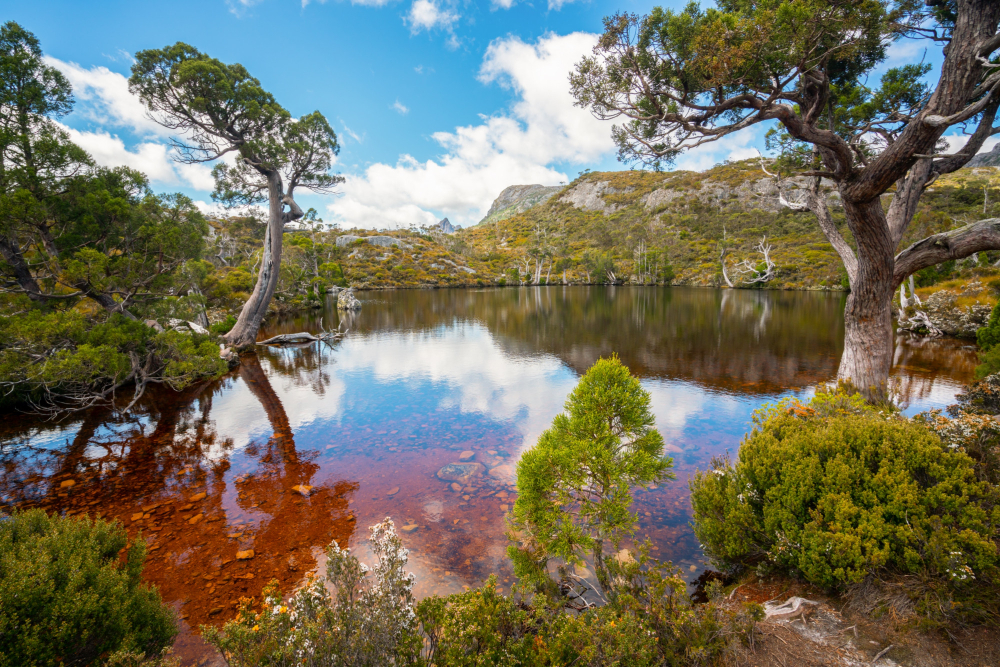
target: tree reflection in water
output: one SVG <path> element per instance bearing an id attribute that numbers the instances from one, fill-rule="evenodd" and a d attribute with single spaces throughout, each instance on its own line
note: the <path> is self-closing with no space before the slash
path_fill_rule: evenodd
<path id="1" fill-rule="evenodd" d="M 239 477 L 230 474 L 233 440 L 217 437 L 211 417 L 213 397 L 235 381 L 231 378 L 179 394 L 152 392 L 137 413 L 122 419 L 105 410 L 88 411 L 65 447 L 45 447 L 32 443 L 32 431 L 5 434 L 0 489 L 5 506 L 37 507 L 71 516 L 87 513 L 122 520 L 133 538 L 141 534 L 150 547 L 144 576 L 158 586 L 165 601 L 174 603 L 189 628 L 230 617 L 240 596 L 257 596 L 268 581 L 276 578 L 286 590 L 316 565 L 317 552 L 332 540 L 347 545 L 356 525 L 348 503 L 358 484 L 351 482 L 317 483 L 314 478 L 320 466 L 298 453 L 286 412 L 255 356 L 244 357 L 238 375 L 263 407 L 274 433 L 264 443 L 253 443 L 244 449 Z M 252 551 L 253 558 L 237 560 L 237 551 Z"/>
<path id="2" fill-rule="evenodd" d="M 320 550 L 333 539 L 345 547 L 355 535 L 355 524 L 369 525 L 389 515 L 410 529 L 403 535 L 421 591 L 447 593 L 474 585 L 496 570 L 508 586 L 504 514 L 514 499 L 514 460 L 552 420 L 578 376 L 600 357 L 616 353 L 646 385 L 681 480 L 712 456 L 736 448 L 755 408 L 782 395 L 804 392 L 835 377 L 843 340 L 843 295 L 766 291 L 612 287 L 534 287 L 486 290 L 417 290 L 362 294 L 361 312 L 338 315 L 331 300 L 324 310 L 270 324 L 260 335 L 320 330 L 340 325 L 352 332 L 340 343 L 262 349 L 228 377 L 180 392 L 152 391 L 127 418 L 102 409 L 80 413 L 58 425 L 18 416 L 0 424 L 0 500 L 5 506 L 38 507 L 71 515 L 96 514 L 121 520 L 134 537 L 141 531 L 150 547 L 146 576 L 182 614 L 188 628 L 228 618 L 239 596 L 254 596 L 273 577 L 289 592 L 316 563 Z M 895 379 L 910 412 L 948 403 L 975 366 L 975 351 L 960 341 L 897 338 Z M 692 578 L 703 560 L 691 530 L 687 486 L 679 482 L 635 494 L 641 534 L 651 536 L 658 556 L 676 560 Z M 470 449 L 486 474 L 457 488 L 435 476 L 438 470 Z M 189 656 L 205 649 L 187 629 L 178 646 Z M 236 552 L 252 550 L 253 557 L 238 561 Z"/>

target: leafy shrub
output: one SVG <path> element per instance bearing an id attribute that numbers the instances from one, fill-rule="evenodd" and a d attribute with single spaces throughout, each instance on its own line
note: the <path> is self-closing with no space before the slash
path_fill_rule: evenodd
<path id="1" fill-rule="evenodd" d="M 567 610 L 561 600 L 552 600 L 543 595 L 523 596 L 516 590 L 508 597 L 497 591 L 492 577 L 481 588 L 445 598 L 433 597 L 421 601 L 416 611 L 427 636 L 426 664 L 454 667 L 489 665 L 574 665 L 600 667 L 608 665 L 651 666 L 691 666 L 712 664 L 736 642 L 750 638 L 763 611 L 758 605 L 753 604 L 724 609 L 716 601 L 695 607 L 687 596 L 685 583 L 673 567 L 648 561 L 644 549 L 639 558 L 615 568 L 623 592 L 608 604 L 578 613 Z"/>
<path id="2" fill-rule="evenodd" d="M 585 557 L 592 557 L 602 587 L 610 584 L 605 569 L 606 549 L 616 552 L 623 537 L 632 534 L 637 517 L 631 510 L 631 487 L 670 480 L 672 460 L 664 455 L 663 437 L 653 428 L 654 418 L 650 411 L 650 396 L 616 356 L 597 361 L 584 375 L 565 402 L 566 412 L 555 416 L 551 427 L 540 436 L 535 447 L 524 453 L 517 465 L 519 495 L 513 507 L 511 528 L 520 534 L 522 546 L 508 548 L 517 575 L 540 585 L 548 585 L 547 562 L 554 557 L 570 564 L 583 563 Z"/>
<path id="3" fill-rule="evenodd" d="M 238 616 L 222 628 L 202 627 L 203 637 L 219 649 L 229 665 L 255 667 L 262 665 L 342 665 L 356 667 L 413 664 L 420 648 L 412 597 L 413 575 L 404 572 L 408 554 L 395 532 L 393 522 L 388 518 L 371 528 L 371 548 L 378 562 L 372 570 L 333 542 L 327 549 L 328 563 L 327 578 L 336 590 L 333 598 L 322 581 L 313 577 L 285 605 L 274 581 L 265 589 L 263 607 L 255 614 L 251 599 L 241 599 Z"/>
<path id="4" fill-rule="evenodd" d="M 791 398 L 756 412 L 753 431 L 743 440 L 735 466 L 727 460 L 713 460 L 714 469 L 696 474 L 691 482 L 695 532 L 713 561 L 730 569 L 750 564 L 766 564 L 798 573 L 810 582 L 835 588 L 861 581 L 869 573 L 885 571 L 931 575 L 958 587 L 975 579 L 995 581 L 998 561 L 996 538 L 1000 537 L 1000 495 L 995 487 L 976 479 L 973 461 L 965 453 L 943 446 L 939 437 L 919 423 L 883 413 L 864 404 L 860 397 L 821 393 L 807 405 Z"/>
<path id="5" fill-rule="evenodd" d="M 228 315 L 223 321 L 210 325 L 210 333 L 217 335 L 222 335 L 228 333 L 235 325 L 238 319 L 233 315 Z"/>
<path id="6" fill-rule="evenodd" d="M 107 654 L 117 652 L 117 664 L 134 664 L 145 655 L 154 656 L 171 643 L 176 631 L 172 611 L 162 604 L 158 593 L 140 581 L 146 546 L 140 538 L 128 546 L 126 533 L 119 524 L 96 520 L 49 517 L 41 509 L 15 513 L 0 522 L 0 666 L 105 664 Z M 123 560 L 118 556 L 127 547 Z"/>

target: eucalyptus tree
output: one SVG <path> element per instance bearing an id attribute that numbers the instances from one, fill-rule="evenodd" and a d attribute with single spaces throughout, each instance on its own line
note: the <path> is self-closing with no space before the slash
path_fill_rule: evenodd
<path id="1" fill-rule="evenodd" d="M 776 123 L 791 140 L 786 162 L 797 166 L 796 173 L 813 178 L 813 193 L 801 205 L 815 212 L 820 227 L 843 261 L 851 287 L 845 314 L 845 347 L 838 374 L 876 400 L 884 397 L 892 359 L 891 302 L 895 288 L 913 272 L 941 262 L 1000 247 L 1000 219 L 985 220 L 923 239 L 899 251 L 922 194 L 940 175 L 962 168 L 990 136 L 1000 132 L 995 118 L 1000 101 L 1000 2 L 989 0 L 913 0 L 717 0 L 717 9 L 702 10 L 694 2 L 679 12 L 655 8 L 647 17 L 621 13 L 608 18 L 592 57 L 583 58 L 570 77 L 574 99 L 601 119 L 622 119 L 612 130 L 622 160 L 659 167 L 680 153 L 762 123 Z M 874 90 L 862 84 L 886 59 L 888 46 L 902 38 L 922 38 L 943 46 L 943 63 L 933 86 L 921 83 L 930 67 L 915 65 L 888 70 Z M 838 190 L 855 247 L 834 226 L 821 186 L 823 178 Z M 942 136 L 951 128 L 962 128 L 969 136 L 964 148 L 956 154 L 943 154 Z M 892 191 L 892 203 L 884 209 L 881 196 Z"/>
<path id="2" fill-rule="evenodd" d="M 248 206 L 267 202 L 268 218 L 257 282 L 233 329 L 225 337 L 235 348 L 252 346 L 278 283 L 284 225 L 304 215 L 292 196 L 297 188 L 328 194 L 344 178 L 329 173 L 340 147 L 335 133 L 319 111 L 294 119 L 241 64 L 226 64 L 180 42 L 171 47 L 138 52 L 129 82 L 130 92 L 139 96 L 156 122 L 177 133 L 175 144 L 179 161 L 187 163 L 215 162 L 233 153 L 236 161 L 218 163 L 212 171 L 217 184 L 212 197 L 228 206 Z"/>

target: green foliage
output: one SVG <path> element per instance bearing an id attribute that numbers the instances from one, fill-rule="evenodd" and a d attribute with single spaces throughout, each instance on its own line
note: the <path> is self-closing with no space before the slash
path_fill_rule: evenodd
<path id="1" fill-rule="evenodd" d="M 550 428 L 541 435 L 535 447 L 524 453 L 517 465 L 519 495 L 512 510 L 511 529 L 523 535 L 522 546 L 508 548 L 518 576 L 544 587 L 548 579 L 546 568 L 551 557 L 573 565 L 592 555 L 602 587 L 610 584 L 605 567 L 605 548 L 617 549 L 623 536 L 632 534 L 637 515 L 630 511 L 632 486 L 658 483 L 671 477 L 672 459 L 663 455 L 663 438 L 653 427 L 654 419 L 649 409 L 649 395 L 614 355 L 596 362 L 584 375 L 565 403 L 566 412 L 556 416 Z"/>
<path id="2" fill-rule="evenodd" d="M 210 325 L 210 333 L 218 335 L 227 333 L 236 325 L 236 316 L 230 315 L 223 321 Z"/>
<path id="3" fill-rule="evenodd" d="M 977 342 L 980 348 L 980 365 L 975 369 L 976 378 L 981 379 L 1000 371 L 1000 349 L 997 345 L 1000 341 L 1000 302 L 994 308 L 986 325 L 978 329 L 976 333 Z"/>
<path id="4" fill-rule="evenodd" d="M 168 331 L 160 333 L 140 322 L 117 315 L 95 321 L 74 310 L 45 311 L 29 309 L 15 317 L 0 319 L 0 387 L 5 387 L 5 401 L 9 404 L 28 401 L 47 409 L 73 409 L 110 399 L 115 388 L 129 381 L 155 380 L 180 389 L 200 379 L 221 375 L 228 369 L 219 356 L 218 346 L 207 337 Z"/>
<path id="5" fill-rule="evenodd" d="M 728 569 L 760 563 L 798 573 L 810 582 L 835 589 L 855 583 L 874 573 L 890 572 L 927 575 L 958 589 L 974 581 L 995 582 L 998 572 L 997 539 L 1000 535 L 1000 493 L 997 488 L 976 479 L 973 460 L 963 452 L 943 446 L 940 438 L 922 425 L 866 406 L 860 397 L 820 393 L 807 405 L 790 398 L 756 412 L 753 431 L 742 442 L 735 466 L 729 460 L 714 460 L 712 470 L 697 473 L 691 482 L 695 532 L 711 559 Z"/>
<path id="6" fill-rule="evenodd" d="M 202 626 L 204 638 L 217 647 L 230 665 L 237 667 L 320 665 L 354 667 L 414 664 L 420 648 L 412 597 L 413 575 L 404 572 L 407 556 L 389 518 L 371 528 L 371 547 L 377 560 L 373 571 L 333 542 L 328 548 L 327 580 L 336 589 L 333 598 L 322 580 L 312 578 L 284 605 L 275 581 L 265 589 L 263 607 L 255 614 L 251 599 L 242 599 L 237 617 L 220 628 Z"/>
<path id="7" fill-rule="evenodd" d="M 0 519 L 0 666 L 19 667 L 49 665 L 128 664 L 127 655 L 134 664 L 148 656 L 154 656 L 171 643 L 176 631 L 172 612 L 161 601 L 157 592 L 140 581 L 146 546 L 141 539 L 128 546 L 125 530 L 118 524 L 97 519 L 48 517 L 42 510 L 33 510 Z M 111 660 L 106 656 L 119 651 Z"/>
<path id="8" fill-rule="evenodd" d="M 755 622 L 763 616 L 759 605 L 746 605 L 724 610 L 714 602 L 695 607 L 686 594 L 686 585 L 673 567 L 650 563 L 644 556 L 616 572 L 625 591 L 609 604 L 578 613 L 568 611 L 565 606 L 542 595 L 524 596 L 516 589 L 508 596 L 501 593 L 492 577 L 481 588 L 445 598 L 431 597 L 419 602 L 417 613 L 427 640 L 427 665 L 474 667 L 489 665 L 580 665 L 598 667 L 609 665 L 649 666 L 681 666 L 713 664 L 736 642 L 752 638 Z"/>

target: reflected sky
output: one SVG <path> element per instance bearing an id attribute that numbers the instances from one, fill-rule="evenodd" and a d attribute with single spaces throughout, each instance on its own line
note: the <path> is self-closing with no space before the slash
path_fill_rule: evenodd
<path id="1" fill-rule="evenodd" d="M 99 514 L 121 520 L 135 536 L 141 529 L 151 548 L 146 575 L 185 619 L 179 649 L 188 658 L 205 649 L 188 629 L 230 618 L 239 595 L 256 595 L 272 577 L 287 591 L 323 562 L 322 548 L 333 539 L 366 553 L 367 526 L 391 515 L 410 551 L 419 595 L 460 591 L 497 572 L 504 587 L 511 585 L 503 518 L 516 496 L 514 463 L 556 416 L 581 373 L 600 357 L 616 352 L 649 390 L 657 425 L 675 462 L 679 480 L 635 496 L 641 534 L 652 538 L 657 556 L 673 559 L 691 579 L 705 566 L 690 529 L 687 477 L 715 455 L 736 450 L 756 408 L 788 395 L 809 398 L 817 386 L 835 378 L 843 337 L 842 294 L 663 288 L 552 288 L 361 292 L 362 311 L 340 316 L 333 307 L 272 324 L 260 335 L 319 330 L 321 322 L 351 329 L 343 341 L 290 348 L 264 348 L 226 378 L 177 394 L 153 391 L 128 418 L 95 409 L 56 425 L 24 418 L 8 419 L 0 432 L 0 496 L 4 503 L 72 514 Z M 908 414 L 949 404 L 976 365 L 975 349 L 962 341 L 897 338 L 893 387 Z M 435 473 L 470 450 L 483 474 L 458 484 L 439 479 Z"/>

